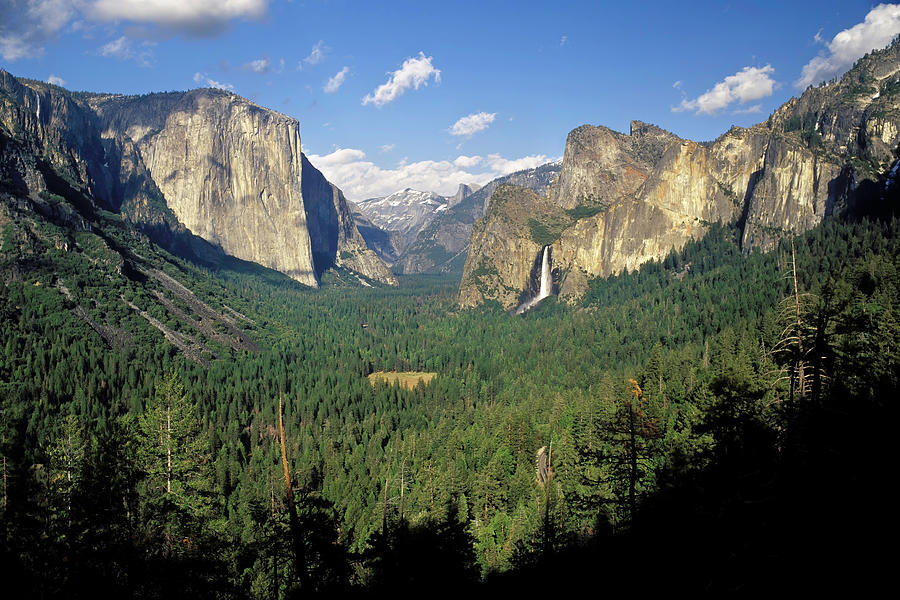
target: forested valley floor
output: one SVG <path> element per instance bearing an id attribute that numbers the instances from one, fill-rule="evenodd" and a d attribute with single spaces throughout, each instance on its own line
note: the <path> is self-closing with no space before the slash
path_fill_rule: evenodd
<path id="1" fill-rule="evenodd" d="M 199 267 L 157 250 L 159 273 L 103 276 L 85 238 L 80 256 L 37 242 L 28 264 L 7 253 L 0 257 L 11 276 L 0 290 L 0 558 L 7 577 L 39 597 L 224 597 L 281 598 L 313 593 L 463 589 L 492 593 L 562 589 L 586 584 L 599 593 L 686 589 L 719 593 L 870 586 L 886 575 L 888 500 L 900 359 L 900 219 L 831 221 L 766 253 L 741 254 L 732 227 L 715 225 L 706 237 L 636 272 L 594 282 L 587 296 L 575 307 L 549 299 L 521 317 L 491 306 L 461 312 L 456 305 L 456 280 L 424 277 L 404 278 L 399 289 L 352 287 L 336 272 L 321 290 L 308 290 L 282 276 L 244 263 Z M 378 371 L 435 373 L 427 384 L 400 386 L 367 377 Z M 169 276 L 196 294 L 178 293 Z"/>

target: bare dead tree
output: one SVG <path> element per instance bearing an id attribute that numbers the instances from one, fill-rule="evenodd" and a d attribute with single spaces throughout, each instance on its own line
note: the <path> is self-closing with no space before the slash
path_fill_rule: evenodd
<path id="1" fill-rule="evenodd" d="M 283 424 L 282 398 L 279 394 L 279 432 L 283 469 L 286 487 L 286 494 L 289 512 L 291 535 L 293 543 L 299 584 L 301 589 L 305 588 L 306 580 L 306 572 L 304 547 L 293 492 L 293 488 L 287 456 L 285 435 Z"/>
<path id="2" fill-rule="evenodd" d="M 774 372 L 772 379 L 773 386 L 785 381 L 789 382 L 789 398 L 792 402 L 796 397 L 807 398 L 819 384 L 823 376 L 820 368 L 815 367 L 821 363 L 816 341 L 822 332 L 818 330 L 825 325 L 821 323 L 816 324 L 810 316 L 814 313 L 817 300 L 812 294 L 801 292 L 797 274 L 795 246 L 792 238 L 791 243 L 790 272 L 785 275 L 790 278 L 792 293 L 783 299 L 778 314 L 778 322 L 782 324 L 781 332 L 771 351 L 775 363 L 783 365 Z"/>

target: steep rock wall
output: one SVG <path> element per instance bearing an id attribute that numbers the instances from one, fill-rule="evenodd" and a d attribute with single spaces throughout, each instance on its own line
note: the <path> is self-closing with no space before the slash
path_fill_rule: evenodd
<path id="1" fill-rule="evenodd" d="M 63 175 L 69 184 L 76 187 L 86 195 L 95 197 L 103 204 L 108 204 L 112 182 L 109 174 L 103 165 L 106 160 L 105 151 L 96 127 L 94 116 L 89 109 L 72 99 L 67 91 L 49 84 L 28 80 L 24 83 L 5 71 L 0 70 L 0 129 L 5 130 L 7 137 L 19 140 L 21 152 L 28 155 L 29 159 L 20 158 L 20 169 L 8 173 L 4 180 L 8 182 L 13 181 L 30 195 L 35 197 L 53 187 L 50 170 Z M 41 157 L 36 162 L 33 157 Z"/>
<path id="2" fill-rule="evenodd" d="M 273 268 L 308 286 L 317 286 L 322 271 L 334 266 L 345 266 L 375 281 L 396 285 L 396 280 L 379 258 L 367 252 L 349 214 L 350 210 L 342 193 L 309 164 L 302 152 L 297 120 L 258 106 L 248 100 L 221 90 L 206 89 L 180 93 L 154 94 L 137 97 L 93 95 L 87 99 L 103 123 L 104 138 L 132 140 L 169 208 L 190 231 L 234 256 Z"/>
<path id="3" fill-rule="evenodd" d="M 135 142 L 154 180 L 166 198 L 166 202 L 185 226 L 195 234 L 219 246 L 227 253 L 278 270 L 306 285 L 318 286 L 301 185 L 302 171 L 299 126 L 296 120 L 261 108 L 237 96 L 214 90 L 196 90 L 188 93 L 150 95 L 146 97 L 97 97 L 90 101 L 102 118 L 108 135 L 123 134 Z"/>
<path id="4" fill-rule="evenodd" d="M 535 258 L 544 245 L 533 237 L 531 233 L 536 214 L 548 219 L 565 219 L 565 212 L 557 205 L 545 197 L 540 196 L 532 190 L 508 184 L 503 184 L 494 189 L 488 213 L 485 217 L 476 221 L 472 229 L 471 248 L 479 251 L 469 253 L 465 263 L 460 289 L 460 302 L 462 306 L 474 306 L 493 299 L 506 308 L 512 308 L 521 302 L 523 292 L 529 288 Z"/>

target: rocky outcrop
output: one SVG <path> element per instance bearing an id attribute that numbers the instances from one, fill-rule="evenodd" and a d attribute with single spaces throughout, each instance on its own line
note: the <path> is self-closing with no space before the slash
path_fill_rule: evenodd
<path id="1" fill-rule="evenodd" d="M 563 208 L 572 209 L 578 206 L 595 206 L 613 199 L 632 194 L 643 184 L 664 149 L 677 137 L 654 126 L 634 121 L 632 125 L 632 134 L 627 136 L 605 127 L 582 126 L 572 131 L 567 138 L 560 176 L 550 192 L 551 198 Z"/>
<path id="2" fill-rule="evenodd" d="M 260 108 L 234 95 L 216 90 L 196 90 L 188 93 L 155 94 L 145 97 L 95 96 L 89 101 L 101 118 L 106 136 L 126 136 L 136 144 L 153 178 L 165 197 L 168 205 L 189 230 L 233 255 L 278 270 L 307 285 L 316 286 L 317 282 L 301 187 L 301 168 L 299 126 L 295 120 Z"/>
<path id="3" fill-rule="evenodd" d="M 219 260 L 223 252 L 276 269 L 307 285 L 316 286 L 321 272 L 332 267 L 346 267 L 374 281 L 397 284 L 386 265 L 368 249 L 356 228 L 346 198 L 301 155 L 298 122 L 219 89 L 131 97 L 71 92 L 50 84 L 18 79 L 0 70 L 0 142 L 5 150 L 0 157 L 0 189 L 20 199 L 29 198 L 34 210 L 53 215 L 72 207 L 88 222 L 99 207 L 122 215 L 129 223 L 175 253 L 210 261 Z"/>
<path id="4" fill-rule="evenodd" d="M 493 192 L 502 184 L 509 184 L 531 189 L 539 195 L 544 195 L 550 191 L 553 185 L 557 181 L 561 171 L 561 161 L 556 161 L 533 168 L 515 172 L 498 178 L 488 183 L 471 197 L 482 201 L 481 213 L 477 217 L 483 216 L 488 212 Z"/>
<path id="5" fill-rule="evenodd" d="M 110 176 L 104 166 L 106 155 L 91 111 L 73 99 L 68 92 L 56 86 L 29 80 L 21 81 L 0 69 L 0 132 L 9 143 L 0 159 L 4 164 L 2 175 L 2 186 L 33 197 L 56 192 L 61 186 L 54 180 L 61 177 L 85 197 L 96 197 L 102 206 L 109 203 Z"/>
<path id="6" fill-rule="evenodd" d="M 98 208 L 120 213 L 129 223 L 165 247 L 179 254 L 213 260 L 222 253 L 190 233 L 166 205 L 162 194 L 151 177 L 135 145 L 125 136 L 102 136 L 95 114 L 79 97 L 57 86 L 30 80 L 20 80 L 0 70 L 0 136 L 6 139 L 0 159 L 0 188 L 20 199 L 29 198 L 33 210 L 58 223 L 78 228 L 92 219 Z"/>
<path id="7" fill-rule="evenodd" d="M 789 101 L 764 123 L 748 128 L 733 128 L 712 142 L 703 144 L 681 139 L 654 126 L 634 121 L 629 136 L 589 124 L 575 129 L 568 137 L 560 176 L 545 198 L 536 199 L 525 191 L 504 190 L 504 202 L 491 208 L 475 226 L 460 288 L 460 306 L 473 306 L 494 299 L 509 309 L 516 305 L 527 285 L 521 274 L 532 268 L 542 245 L 550 245 L 555 282 L 561 296 L 574 300 L 585 292 L 589 279 L 633 269 L 648 261 L 661 259 L 694 237 L 702 236 L 711 222 L 735 222 L 741 229 L 742 251 L 771 248 L 783 236 L 808 230 L 828 217 L 867 203 L 877 203 L 888 171 L 895 162 L 900 138 L 900 44 L 866 56 L 838 82 L 808 89 L 800 98 Z M 522 215 L 530 215 L 527 227 L 521 227 Z"/>
<path id="8" fill-rule="evenodd" d="M 543 241 L 533 234 L 536 214 L 544 221 L 566 218 L 564 211 L 545 196 L 541 196 L 530 189 L 502 183 L 492 194 L 490 212 L 486 217 L 475 222 L 472 230 L 471 249 L 491 248 L 491 252 L 470 253 L 466 261 L 464 273 L 460 287 L 460 298 L 468 300 L 462 304 L 467 307 L 487 300 L 495 300 L 505 307 L 513 307 L 521 302 L 523 292 L 529 288 L 535 259 L 543 247 Z"/>

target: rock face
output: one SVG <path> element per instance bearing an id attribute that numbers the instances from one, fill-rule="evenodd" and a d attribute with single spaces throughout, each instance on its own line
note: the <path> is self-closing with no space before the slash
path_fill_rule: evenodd
<path id="1" fill-rule="evenodd" d="M 465 264 L 465 269 L 460 288 L 460 297 L 498 300 L 504 307 L 511 308 L 521 303 L 524 294 L 531 286 L 534 264 L 543 249 L 542 239 L 534 239 L 531 230 L 534 213 L 538 212 L 549 219 L 565 217 L 565 212 L 545 196 L 540 196 L 532 190 L 508 184 L 500 184 L 492 195 L 489 216 L 475 222 L 472 230 L 471 249 L 491 248 L 491 254 L 470 252 Z M 503 215 L 503 219 L 490 219 L 491 215 Z M 494 260 L 498 256 L 504 256 L 503 260 Z"/>
<path id="2" fill-rule="evenodd" d="M 567 140 L 559 179 L 551 190 L 551 198 L 564 209 L 572 209 L 578 206 L 596 206 L 608 199 L 633 194 L 647 178 L 654 165 L 670 142 L 676 140 L 676 136 L 651 125 L 633 121 L 631 135 L 627 136 L 604 127 L 583 126 L 571 131 Z"/>
<path id="3" fill-rule="evenodd" d="M 807 90 L 800 98 L 787 102 L 764 123 L 748 128 L 733 128 L 711 143 L 693 143 L 646 123 L 632 122 L 630 136 L 603 127 L 581 126 L 569 134 L 559 178 L 544 198 L 527 190 L 511 188 L 496 191 L 484 218 L 476 222 L 460 288 L 460 306 L 469 307 L 494 299 L 508 309 L 517 305 L 529 284 L 528 276 L 543 245 L 551 245 L 554 280 L 561 296 L 573 300 L 584 293 L 589 279 L 633 269 L 648 261 L 661 259 L 673 249 L 681 249 L 690 238 L 704 235 L 710 222 L 736 222 L 741 230 L 742 250 L 769 249 L 783 236 L 808 230 L 826 218 L 868 203 L 877 206 L 900 141 L 900 44 L 865 57 L 838 82 Z"/>
<path id="4" fill-rule="evenodd" d="M 559 174 L 559 163 L 551 163 L 542 166 L 513 173 L 493 180 L 460 200 L 456 200 L 465 186 L 461 185 L 457 195 L 450 199 L 449 208 L 437 214 L 428 226 L 424 227 L 394 265 L 395 271 L 408 274 L 462 272 L 475 220 L 483 216 L 492 193 L 502 183 L 512 183 L 535 191 L 542 195 Z"/>
<path id="5" fill-rule="evenodd" d="M 125 136 L 136 145 L 151 175 L 180 221 L 195 234 L 221 247 L 226 253 L 279 270 L 305 285 L 317 286 L 313 252 L 307 227 L 302 184 L 299 126 L 295 120 L 260 108 L 245 100 L 219 90 L 196 90 L 188 93 L 155 94 L 145 97 L 98 96 L 88 100 L 101 119 L 104 137 Z"/>
<path id="6" fill-rule="evenodd" d="M 316 286 L 321 272 L 330 267 L 347 267 L 377 281 L 395 285 L 395 277 L 366 245 L 354 225 L 346 199 L 301 154 L 298 122 L 219 89 L 132 97 L 71 93 L 54 85 L 18 79 L 0 70 L 0 124 L 4 151 L 0 159 L 0 187 L 19 197 L 28 197 L 36 205 L 61 210 L 58 199 L 48 204 L 47 197 L 62 197 L 86 215 L 99 208 L 122 214 L 127 221 L 172 251 L 208 260 L 224 252 L 274 268 L 307 285 Z"/>
<path id="7" fill-rule="evenodd" d="M 85 194 L 95 196 L 103 202 L 110 202 L 111 175 L 103 166 L 105 159 L 105 149 L 93 121 L 93 115 L 61 88 L 36 82 L 26 85 L 5 71 L 0 70 L 0 132 L 5 148 L 0 157 L 0 183 L 6 191 L 36 198 L 54 192 L 53 173 L 61 174 Z"/>
<path id="8" fill-rule="evenodd" d="M 127 138 L 102 136 L 94 113 L 79 97 L 57 86 L 30 80 L 20 80 L 0 69 L 0 188 L 0 192 L 21 202 L 26 198 L 30 206 L 20 208 L 33 211 L 61 225 L 84 229 L 100 208 L 118 213 L 130 224 L 175 253 L 210 261 L 221 256 L 222 251 L 190 233 L 166 205 L 164 197 L 151 177 L 135 145 Z"/>
<path id="9" fill-rule="evenodd" d="M 318 276 L 329 267 L 343 264 L 339 254 L 353 255 L 364 276 L 387 283 L 396 283 L 385 265 L 363 248 L 343 195 L 313 168 L 301 153 L 298 121 L 258 106 L 238 96 L 219 90 L 205 89 L 182 93 L 153 94 L 139 97 L 91 95 L 86 99 L 99 118 L 104 138 L 133 142 L 170 209 L 189 230 L 230 254 L 277 270 L 308 286 L 318 286 Z"/>

